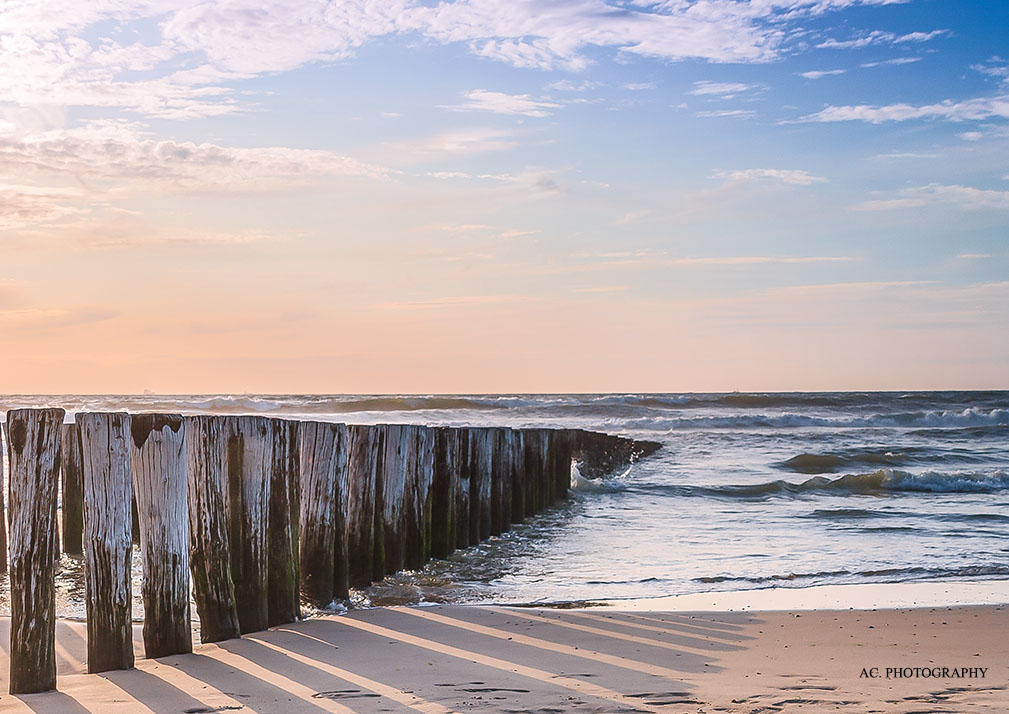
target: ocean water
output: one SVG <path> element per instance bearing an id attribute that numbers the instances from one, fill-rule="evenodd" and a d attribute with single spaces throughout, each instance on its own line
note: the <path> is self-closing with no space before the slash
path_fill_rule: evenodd
<path id="1" fill-rule="evenodd" d="M 526 603 L 645 598 L 702 592 L 857 583 L 1009 578 L 1009 392 L 950 392 L 727 394 L 654 394 L 415 396 L 98 396 L 0 397 L 0 408 L 52 405 L 77 410 L 174 411 L 188 413 L 250 413 L 345 422 L 578 427 L 658 441 L 663 447 L 653 455 L 603 479 L 586 479 L 573 471 L 571 500 L 490 541 L 429 564 L 422 572 L 402 573 L 353 596 L 356 605 L 453 601 Z M 80 566 L 64 557 L 60 586 L 62 614 L 80 615 Z"/>

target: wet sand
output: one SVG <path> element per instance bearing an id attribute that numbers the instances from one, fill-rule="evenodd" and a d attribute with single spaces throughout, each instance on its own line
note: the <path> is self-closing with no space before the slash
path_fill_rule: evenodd
<path id="1" fill-rule="evenodd" d="M 139 661 L 135 670 L 91 675 L 83 674 L 84 624 L 59 623 L 59 692 L 15 697 L 0 695 L 0 711 L 33 714 L 95 714 L 242 711 L 272 714 L 335 712 L 692 712 L 880 712 L 899 714 L 1009 711 L 1009 609 L 997 605 L 891 610 L 720 612 L 617 611 L 613 608 L 566 610 L 469 606 L 417 608 L 381 608 L 302 622 L 215 645 L 196 645 L 194 654 Z M 909 668 L 904 677 L 887 676 L 886 668 Z M 0 623 L 5 660 L 9 623 Z"/>

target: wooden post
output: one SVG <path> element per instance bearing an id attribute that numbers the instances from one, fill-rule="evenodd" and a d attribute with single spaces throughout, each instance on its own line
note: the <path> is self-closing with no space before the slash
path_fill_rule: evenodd
<path id="1" fill-rule="evenodd" d="M 456 493 L 456 548 L 464 548 L 479 542 L 472 537 L 473 531 L 470 504 L 470 498 L 472 490 L 472 475 L 470 465 L 470 450 L 469 446 L 472 430 L 468 428 L 459 428 L 458 433 L 458 451 Z"/>
<path id="2" fill-rule="evenodd" d="M 55 643 L 55 572 L 54 545 L 56 538 L 56 513 L 60 451 L 60 429 L 65 413 L 63 409 L 18 409 L 7 412 L 8 456 L 10 467 L 10 577 L 11 599 L 10 652 L 10 694 L 20 694 L 53 690 L 56 686 Z"/>
<path id="3" fill-rule="evenodd" d="M 84 508 L 84 547 L 87 624 L 88 671 L 93 673 L 117 669 L 130 669 L 134 664 L 132 620 L 131 568 L 132 550 L 132 513 L 133 490 L 128 440 L 131 417 L 125 413 L 78 413 L 75 418 L 80 443 Z"/>
<path id="4" fill-rule="evenodd" d="M 268 571 L 267 518 L 270 493 L 270 475 L 272 459 L 272 437 L 268 418 L 256 416 L 225 417 L 228 429 L 227 462 L 228 497 L 230 521 L 231 569 L 235 592 L 235 601 L 241 633 L 249 633 L 266 629 L 268 625 Z"/>
<path id="5" fill-rule="evenodd" d="M 430 558 L 431 550 L 431 512 L 430 503 L 434 464 L 434 431 L 430 427 L 422 426 L 405 427 L 409 432 L 407 438 L 410 445 L 407 467 L 407 482 L 404 507 L 404 524 L 403 528 L 404 548 L 404 567 L 413 570 L 421 569 Z"/>
<path id="6" fill-rule="evenodd" d="M 436 558 L 444 558 L 451 554 L 456 547 L 456 511 L 460 461 L 459 456 L 459 430 L 451 427 L 439 427 L 434 429 L 434 451 L 431 493 L 431 524 L 430 555 Z"/>
<path id="7" fill-rule="evenodd" d="M 470 432 L 469 449 L 469 465 L 471 477 L 470 508 L 471 530 L 471 541 L 481 542 L 489 538 L 492 532 L 492 467 L 493 439 L 492 431 L 487 428 L 472 428 Z"/>
<path id="8" fill-rule="evenodd" d="M 8 570 L 6 519 L 5 509 L 3 493 L 5 493 L 4 488 L 4 459 L 0 457 L 0 573 L 6 574 Z M 3 435 L 3 429 L 0 429 L 0 449 L 5 442 Z"/>
<path id="9" fill-rule="evenodd" d="M 270 419 L 271 442 L 270 492 L 267 521 L 268 562 L 268 626 L 274 626 L 296 621 L 300 616 L 300 573 L 299 550 L 300 515 L 300 471 L 299 422 L 285 419 Z"/>
<path id="10" fill-rule="evenodd" d="M 527 468 L 525 474 L 526 500 L 526 516 L 534 515 L 542 511 L 545 506 L 544 495 L 544 485 L 546 481 L 548 438 L 548 430 L 540 429 L 528 429 L 524 431 L 525 448 L 525 457 Z"/>
<path id="11" fill-rule="evenodd" d="M 525 450 L 525 432 L 521 430 L 512 430 L 511 449 L 512 470 L 511 501 L 510 517 L 512 522 L 520 522 L 526 517 L 526 482 L 528 466 Z"/>
<path id="12" fill-rule="evenodd" d="M 69 555 L 81 555 L 83 551 L 82 537 L 83 531 L 83 483 L 82 479 L 80 442 L 76 424 L 62 424 L 61 433 L 62 539 L 63 543 L 63 552 Z"/>
<path id="13" fill-rule="evenodd" d="M 349 598 L 347 531 L 348 430 L 346 425 L 316 422 L 303 422 L 300 427 L 301 478 L 300 541 L 300 562 L 302 590 L 307 599 L 320 607 L 326 607 L 336 598 Z"/>
<path id="14" fill-rule="evenodd" d="M 572 457 L 575 443 L 583 432 L 571 429 L 555 430 L 553 444 L 553 485 L 552 502 L 563 501 L 567 499 L 571 481 L 571 475 Z"/>
<path id="15" fill-rule="evenodd" d="M 382 466 L 376 481 L 376 514 L 381 516 L 380 531 L 376 533 L 376 572 L 381 572 L 383 577 L 404 568 L 404 518 L 407 476 L 411 461 L 416 456 L 416 441 L 409 426 L 403 425 L 381 425 L 385 435 L 385 445 Z"/>
<path id="16" fill-rule="evenodd" d="M 348 497 L 346 515 L 347 523 L 348 575 L 350 587 L 364 588 L 374 580 L 374 573 L 376 502 L 376 475 L 381 466 L 381 457 L 384 449 L 382 429 L 372 426 L 347 426 L 348 436 L 347 487 Z"/>
<path id="17" fill-rule="evenodd" d="M 228 433 L 228 423 L 216 416 L 194 416 L 185 418 L 190 546 L 190 562 L 195 600 L 200 620 L 200 636 L 203 643 L 216 642 L 238 637 L 240 630 L 231 572 L 228 494 L 226 464 Z"/>
<path id="18" fill-rule="evenodd" d="M 176 414 L 138 414 L 131 417 L 131 460 L 140 526 L 142 560 L 144 569 L 142 591 L 145 613 L 143 630 L 146 658 L 155 658 L 191 652 L 189 546 L 187 482 L 183 417 Z"/>
<path id="19" fill-rule="evenodd" d="M 494 518 L 492 525 L 497 527 L 497 534 L 507 531 L 512 523 L 512 506 L 514 439 L 515 432 L 509 428 L 498 428 L 493 430 L 494 443 L 493 454 L 493 496 Z"/>

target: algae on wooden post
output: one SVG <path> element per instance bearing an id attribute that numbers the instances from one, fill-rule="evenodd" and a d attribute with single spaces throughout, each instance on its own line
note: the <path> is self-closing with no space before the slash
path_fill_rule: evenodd
<path id="1" fill-rule="evenodd" d="M 317 422 L 303 422 L 300 428 L 301 478 L 300 545 L 300 564 L 303 595 L 316 606 L 325 607 L 336 598 L 349 598 L 347 538 L 347 425 Z"/>
<path id="2" fill-rule="evenodd" d="M 192 652 L 192 642 L 190 626 L 189 518 L 183 417 L 177 414 L 136 414 L 131 418 L 131 460 L 140 527 L 141 549 L 144 571 L 142 590 L 145 613 L 143 632 L 146 658 L 153 658 Z"/>
<path id="3" fill-rule="evenodd" d="M 256 416 L 228 417 L 227 473 L 231 553 L 231 570 L 235 593 L 236 608 L 242 634 L 263 630 L 268 627 L 268 571 L 267 514 L 270 495 L 270 474 L 272 459 L 272 437 L 268 418 Z"/>
<path id="4" fill-rule="evenodd" d="M 60 429 L 65 413 L 63 409 L 18 409 L 7 412 L 9 480 L 11 622 L 10 627 L 10 694 L 21 694 L 53 690 L 56 686 L 55 643 L 55 572 L 56 514 L 60 452 Z"/>
<path id="5" fill-rule="evenodd" d="M 228 495 L 226 473 L 227 424 L 222 418 L 214 416 L 192 416 L 185 419 L 190 545 L 190 566 L 192 571 L 194 596 L 200 621 L 200 635 L 203 644 L 239 637 L 240 630 L 231 571 Z"/>
<path id="6" fill-rule="evenodd" d="M 375 570 L 374 560 L 376 547 L 375 527 L 376 515 L 376 486 L 377 472 L 381 467 L 384 435 L 380 427 L 349 425 L 348 432 L 347 489 L 348 493 L 347 520 L 348 577 L 350 586 L 356 588 L 365 587 L 373 581 Z"/>
<path id="7" fill-rule="evenodd" d="M 61 435 L 61 516 L 63 552 L 69 555 L 81 555 L 83 551 L 82 537 L 83 533 L 83 490 L 81 468 L 80 442 L 76 424 L 62 424 Z"/>
<path id="8" fill-rule="evenodd" d="M 431 489 L 430 524 L 430 553 L 433 558 L 446 558 L 456 548 L 456 512 L 459 471 L 459 430 L 451 427 L 436 427 L 434 431 L 434 452 Z"/>

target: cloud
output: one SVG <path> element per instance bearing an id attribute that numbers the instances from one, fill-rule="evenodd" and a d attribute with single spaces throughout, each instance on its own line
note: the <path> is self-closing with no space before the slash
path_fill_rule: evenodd
<path id="1" fill-rule="evenodd" d="M 506 130 L 487 128 L 462 128 L 414 139 L 396 142 L 388 142 L 383 145 L 390 161 L 403 162 L 426 161 L 461 157 L 482 153 L 510 150 L 519 145 L 513 133 Z M 461 178 L 462 176 L 446 176 L 444 171 L 437 178 Z M 460 172 L 447 172 L 455 175 Z"/>
<path id="2" fill-rule="evenodd" d="M 457 111 L 487 111 L 501 114 L 526 116 L 539 118 L 549 116 L 553 110 L 562 107 L 558 103 L 542 99 L 535 99 L 527 94 L 513 95 L 481 89 L 475 89 L 464 94 L 465 102 L 459 105 L 443 107 Z"/>
<path id="3" fill-rule="evenodd" d="M 989 259 L 993 257 L 991 254 L 985 253 L 962 253 L 957 256 L 957 258 L 965 260 L 976 260 Z"/>
<path id="4" fill-rule="evenodd" d="M 854 206 L 855 210 L 873 211 L 916 208 L 932 205 L 943 205 L 950 206 L 963 210 L 1009 210 L 1009 191 L 1002 191 L 957 185 L 945 185 L 934 183 L 924 186 L 900 190 L 895 198 L 867 200 Z"/>
<path id="5" fill-rule="evenodd" d="M 913 32 L 901 35 L 890 32 L 876 30 L 852 39 L 842 41 L 834 39 L 828 39 L 815 46 L 821 49 L 856 49 L 872 45 L 887 44 L 922 43 L 951 33 L 946 29 L 939 29 L 928 32 Z"/>
<path id="6" fill-rule="evenodd" d="M 977 98 L 957 102 L 945 100 L 936 104 L 916 106 L 904 103 L 879 106 L 863 105 L 829 106 L 818 112 L 801 117 L 798 122 L 824 122 L 861 121 L 877 124 L 889 121 L 904 121 L 918 119 L 941 119 L 956 121 L 978 120 L 992 118 L 1009 118 L 1009 95 L 995 97 Z"/>
<path id="7" fill-rule="evenodd" d="M 310 179 L 327 176 L 385 178 L 386 170 L 328 151 L 279 147 L 245 148 L 150 139 L 131 124 L 120 122 L 94 122 L 77 129 L 57 130 L 24 136 L 0 136 L 0 175 L 53 174 L 72 178 L 93 192 L 134 193 L 147 190 L 184 192 L 201 191 L 248 191 L 271 190 L 302 184 Z"/>
<path id="8" fill-rule="evenodd" d="M 762 168 L 727 171 L 717 171 L 712 175 L 716 178 L 721 179 L 727 184 L 736 184 L 757 181 L 767 181 L 790 185 L 800 185 L 804 186 L 827 181 L 825 178 L 813 175 L 804 170 L 770 169 Z"/>
<path id="9" fill-rule="evenodd" d="M 473 54 L 527 68 L 583 70 L 603 48 L 618 58 L 629 55 L 673 61 L 696 59 L 717 62 L 764 62 L 776 59 L 787 49 L 791 24 L 853 5 L 889 4 L 890 0 L 769 0 L 765 2 L 654 0 L 573 0 L 569 1 L 423 0 L 233 0 L 215 3 L 204 0 L 55 0 L 51 3 L 9 2 L 0 5 L 0 95 L 15 105 L 89 106 L 118 108 L 141 115 L 180 120 L 226 114 L 250 109 L 235 84 L 259 76 L 350 58 L 366 44 L 391 35 L 412 36 L 447 44 L 464 44 Z M 892 36 L 891 42 L 921 42 L 945 31 Z"/>
<path id="10" fill-rule="evenodd" d="M 707 81 L 698 81 L 694 83 L 694 88 L 688 93 L 695 96 L 713 96 L 725 99 L 732 99 L 737 95 L 755 89 L 757 85 L 753 85 L 742 83 L 727 83 Z"/>
<path id="11" fill-rule="evenodd" d="M 801 73 L 798 76 L 813 80 L 819 79 L 826 76 L 830 76 L 843 74 L 847 71 L 843 69 L 834 69 L 832 70 L 814 70 Z"/>
<path id="12" fill-rule="evenodd" d="M 635 83 L 626 83 L 620 86 L 624 89 L 631 91 L 641 91 L 653 89 L 657 87 L 657 83 L 653 82 L 639 82 Z"/>
<path id="13" fill-rule="evenodd" d="M 90 324 L 114 318 L 119 314 L 110 308 L 92 306 L 57 309 L 45 309 L 39 308 L 7 310 L 0 310 L 0 326 L 5 330 L 30 331 L 41 331 L 55 329 L 64 329 L 70 327 Z"/>
<path id="14" fill-rule="evenodd" d="M 40 187 L 36 186 L 12 184 L 0 184 L 0 230 L 12 230 L 39 223 L 59 220 L 80 211 L 71 204 L 80 200 L 84 193 L 78 190 Z"/>
<path id="15" fill-rule="evenodd" d="M 922 57 L 899 57 L 886 60 L 863 63 L 859 65 L 862 68 L 872 68 L 880 66 L 909 64 L 921 61 Z"/>
<path id="16" fill-rule="evenodd" d="M 380 309 L 399 310 L 414 310 L 480 307 L 491 305 L 503 305 L 532 302 L 540 299 L 535 296 L 515 294 L 487 294 L 485 295 L 470 295 L 448 296 L 408 301 L 390 302 L 376 304 L 372 306 Z"/>
<path id="17" fill-rule="evenodd" d="M 605 86 L 604 82 L 585 80 L 580 82 L 576 82 L 566 79 L 547 84 L 547 88 L 558 91 L 573 92 L 584 92 L 588 90 Z"/>
<path id="18" fill-rule="evenodd" d="M 696 113 L 696 117 L 707 118 L 728 117 L 747 118 L 755 116 L 756 112 L 752 110 L 746 110 L 736 109 L 732 110 L 727 109 L 723 110 L 716 110 L 700 111 Z"/>

